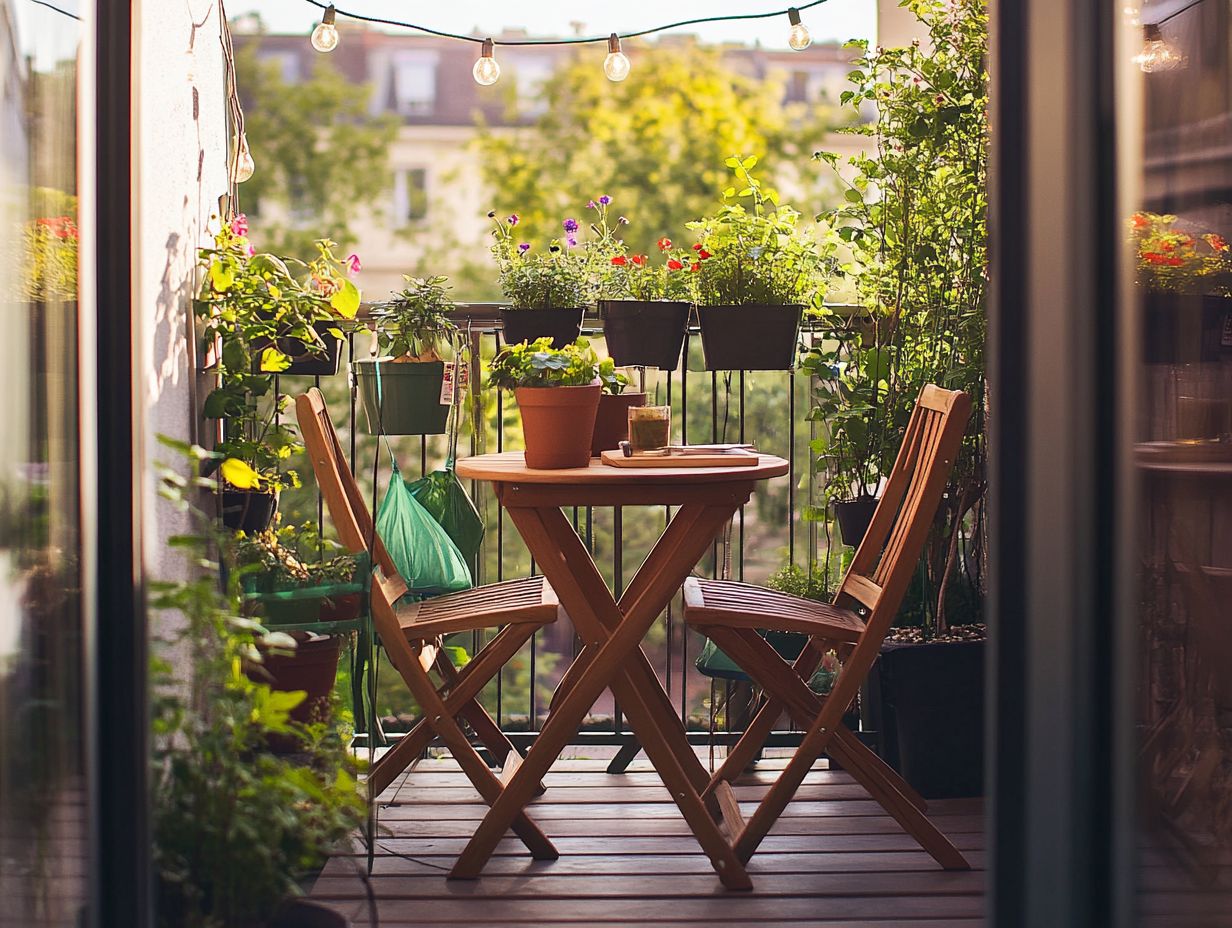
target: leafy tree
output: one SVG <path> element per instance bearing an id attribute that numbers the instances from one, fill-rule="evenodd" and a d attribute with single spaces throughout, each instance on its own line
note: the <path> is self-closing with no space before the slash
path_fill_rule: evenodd
<path id="1" fill-rule="evenodd" d="M 260 37 L 255 37 L 236 49 L 237 82 L 245 93 L 246 133 L 258 171 L 240 187 L 241 203 L 249 212 L 262 214 L 262 235 L 265 246 L 274 252 L 294 255 L 311 254 L 315 239 L 330 238 L 344 248 L 356 242 L 353 224 L 357 215 L 378 210 L 390 184 L 389 151 L 396 137 L 398 122 L 392 115 L 373 116 L 367 111 L 368 86 L 356 86 L 319 55 L 309 79 L 292 85 L 283 80 L 278 63 L 259 59 Z M 299 223 L 300 216 L 311 220 Z"/>
<path id="2" fill-rule="evenodd" d="M 646 50 L 626 82 L 609 82 L 589 54 L 577 53 L 544 85 L 545 111 L 530 127 L 513 133 L 484 130 L 478 142 L 491 208 L 516 211 L 535 234 L 556 234 L 565 215 L 585 219 L 587 200 L 607 193 L 614 198 L 612 209 L 631 219 L 622 234 L 632 251 L 653 254 L 659 236 L 683 235 L 683 224 L 710 211 L 729 180 L 723 161 L 734 152 L 758 152 L 764 169 L 776 185 L 790 189 L 804 184 L 814 196 L 829 189 L 825 183 L 799 174 L 797 167 L 820 140 L 834 114 L 819 105 L 784 104 L 782 83 L 743 76 L 724 64 L 719 50 L 691 44 Z"/>

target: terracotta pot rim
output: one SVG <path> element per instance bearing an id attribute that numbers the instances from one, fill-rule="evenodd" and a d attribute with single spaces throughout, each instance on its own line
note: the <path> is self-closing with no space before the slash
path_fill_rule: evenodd
<path id="1" fill-rule="evenodd" d="M 537 387 L 515 387 L 515 397 L 519 404 L 538 406 L 588 406 L 596 395 L 602 395 L 602 387 L 600 383 L 584 385 Z"/>

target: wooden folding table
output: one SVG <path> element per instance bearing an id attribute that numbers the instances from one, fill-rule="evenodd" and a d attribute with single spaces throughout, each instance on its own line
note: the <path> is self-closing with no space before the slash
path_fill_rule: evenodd
<path id="1" fill-rule="evenodd" d="M 710 777 L 688 743 L 685 729 L 639 644 L 726 523 L 750 497 L 757 481 L 787 474 L 788 462 L 763 454 L 755 466 L 688 468 L 645 467 L 617 468 L 592 460 L 590 467 L 559 470 L 529 470 L 520 452 L 476 456 L 458 461 L 457 472 L 460 478 L 489 482 L 572 621 L 585 646 L 565 676 L 539 736 L 453 867 L 451 878 L 476 878 L 516 816 L 535 796 L 544 774 L 570 741 L 603 689 L 610 687 L 649 757 L 724 885 L 733 889 L 751 889 L 750 878 L 721 830 L 722 812 L 714 795 L 703 797 Z M 617 603 L 561 507 L 650 505 L 680 507 Z"/>

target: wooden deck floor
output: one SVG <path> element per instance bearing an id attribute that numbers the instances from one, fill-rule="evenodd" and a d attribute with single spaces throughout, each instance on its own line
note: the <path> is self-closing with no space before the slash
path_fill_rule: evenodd
<path id="1" fill-rule="evenodd" d="M 724 891 L 650 765 L 641 756 L 627 774 L 612 777 L 593 749 L 588 757 L 561 758 L 546 779 L 548 790 L 529 810 L 562 852 L 558 862 L 533 862 L 515 837 L 505 838 L 479 881 L 446 881 L 445 874 L 486 808 L 451 759 L 426 759 L 382 796 L 381 829 L 372 876 L 365 881 L 365 860 L 357 843 L 355 856 L 339 855 L 328 861 L 311 895 L 344 911 L 357 926 L 504 925 L 603 926 L 815 925 L 839 928 L 977 926 L 983 924 L 985 844 L 980 800 L 950 800 L 931 803 L 932 815 L 977 869 L 968 873 L 944 873 L 844 772 L 827 770 L 821 761 L 749 867 L 755 886 L 752 894 Z M 735 791 L 747 814 L 783 762 L 770 757 L 742 779 Z"/>

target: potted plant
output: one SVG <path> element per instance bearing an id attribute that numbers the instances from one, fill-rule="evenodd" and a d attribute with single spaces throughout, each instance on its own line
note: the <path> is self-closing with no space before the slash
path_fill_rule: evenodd
<path id="1" fill-rule="evenodd" d="M 572 218 L 563 220 L 564 243 L 554 238 L 544 250 L 535 250 L 529 242 L 516 242 L 513 231 L 521 219 L 513 213 L 503 221 L 498 220 L 494 211 L 487 214 L 494 224 L 492 252 L 498 264 L 500 287 L 509 305 L 499 311 L 507 344 L 535 341 L 543 337 L 550 338 L 550 347 L 559 349 L 578 338 L 590 293 L 589 270 L 586 255 L 577 248 L 578 221 Z"/>
<path id="2" fill-rule="evenodd" d="M 444 390 L 446 366 L 440 352 L 456 331 L 449 315 L 455 306 L 447 294 L 446 277 L 416 278 L 407 276 L 403 290 L 372 310 L 382 357 L 356 362 L 356 374 L 370 433 L 403 434 L 441 434 L 446 430 L 451 394 Z"/>
<path id="3" fill-rule="evenodd" d="M 630 408 L 644 406 L 647 398 L 645 392 L 625 392 L 630 382 L 628 376 L 618 370 L 613 359 L 607 358 L 599 363 L 598 374 L 602 387 L 591 444 L 591 454 L 596 457 L 606 450 L 614 450 L 629 437 L 628 417 Z"/>
<path id="4" fill-rule="evenodd" d="M 590 227 L 597 237 L 587 242 L 585 247 L 597 280 L 598 308 L 608 352 L 617 365 L 655 367 L 671 371 L 678 366 L 690 316 L 693 293 L 688 268 L 697 266 L 697 257 L 673 248 L 671 240 L 664 236 L 657 241 L 661 262 L 652 262 L 648 255 L 628 254 L 608 218 L 609 197 L 601 197 L 587 205 L 597 211 L 597 222 Z"/>
<path id="5" fill-rule="evenodd" d="M 278 347 L 287 339 L 302 345 L 316 337 L 312 327 L 327 311 L 325 297 L 302 286 L 279 257 L 256 253 L 247 240 L 247 224 L 242 215 L 221 226 L 213 247 L 201 250 L 201 263 L 207 273 L 194 308 L 204 330 L 207 353 L 213 353 L 218 383 L 204 400 L 203 415 L 222 422 L 222 434 L 217 449 L 224 458 L 220 496 L 222 515 L 226 527 L 253 532 L 267 528 L 276 510 L 278 492 L 285 486 L 299 486 L 295 471 L 282 472 L 282 463 L 301 449 L 294 429 L 283 414 L 289 399 L 275 390 L 275 373 L 288 368 L 292 360 Z"/>
<path id="6" fill-rule="evenodd" d="M 598 378 L 599 360 L 588 341 L 582 337 L 560 349 L 553 349 L 547 337 L 529 343 L 525 342 L 506 346 L 492 362 L 490 381 L 493 386 L 514 391 L 521 417 L 526 448 L 525 456 L 528 467 L 541 469 L 557 469 L 588 466 L 591 454 L 591 443 L 602 386 Z"/>
<path id="7" fill-rule="evenodd" d="M 301 283 L 306 291 L 323 297 L 324 301 L 317 304 L 318 320 L 311 324 L 307 341 L 288 336 L 277 339 L 277 348 L 288 360 L 285 366 L 273 367 L 261 356 L 269 341 L 257 345 L 260 370 L 292 375 L 319 376 L 333 376 L 338 373 L 342 346 L 345 336 L 340 324 L 354 319 L 361 305 L 361 291 L 350 278 L 361 270 L 360 258 L 354 253 L 341 262 L 333 253 L 336 243 L 324 238 L 315 242 L 319 255 L 306 265 L 288 260 L 288 266 L 294 264 L 305 268 Z"/>
<path id="8" fill-rule="evenodd" d="M 698 233 L 696 282 L 697 306 L 706 370 L 756 370 L 789 369 L 795 366 L 800 326 L 805 307 L 820 301 L 823 273 L 831 266 L 832 243 L 809 240 L 797 230 L 798 212 L 779 203 L 776 192 L 764 188 L 750 170 L 757 164 L 756 156 L 728 158 L 725 162 L 735 175 L 735 184 L 723 190 L 723 203 L 713 216 L 687 224 Z"/>

